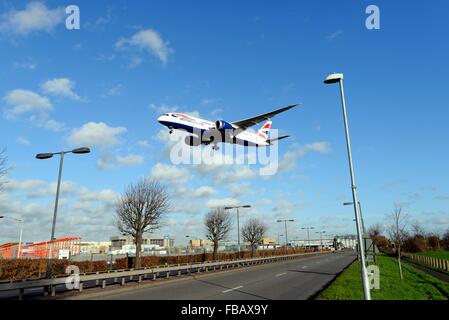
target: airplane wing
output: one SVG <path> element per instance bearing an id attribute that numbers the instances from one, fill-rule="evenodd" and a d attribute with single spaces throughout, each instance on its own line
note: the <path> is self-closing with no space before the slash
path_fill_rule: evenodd
<path id="1" fill-rule="evenodd" d="M 232 122 L 232 125 L 239 128 L 240 129 L 245 130 L 250 127 L 255 125 L 263 121 L 270 119 L 276 115 L 283 112 L 288 110 L 298 105 L 299 104 L 294 104 L 296 105 L 290 105 L 286 107 L 281 108 L 277 110 L 250 118 L 234 122 Z"/>
<path id="2" fill-rule="evenodd" d="M 268 144 L 272 144 L 272 142 L 284 139 L 290 137 L 289 135 L 283 135 L 285 136 L 276 137 L 278 138 L 267 139 L 266 141 Z"/>

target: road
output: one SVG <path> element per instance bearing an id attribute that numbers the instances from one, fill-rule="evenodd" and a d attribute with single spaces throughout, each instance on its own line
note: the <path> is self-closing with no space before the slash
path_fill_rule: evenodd
<path id="1" fill-rule="evenodd" d="M 318 292 L 340 272 L 356 258 L 355 252 L 351 251 L 303 258 L 250 267 L 229 271 L 224 271 L 188 277 L 181 280 L 166 280 L 167 282 L 154 285 L 146 285 L 129 289 L 110 290 L 93 294 L 81 294 L 71 298 L 80 299 L 145 300 L 171 300 L 175 299 L 196 300 L 206 300 L 210 299 L 217 300 L 249 300 L 268 299 L 285 300 L 308 299 Z"/>

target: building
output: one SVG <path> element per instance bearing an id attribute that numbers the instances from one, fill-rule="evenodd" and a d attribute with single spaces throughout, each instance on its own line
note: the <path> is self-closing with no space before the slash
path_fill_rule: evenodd
<path id="1" fill-rule="evenodd" d="M 157 237 L 142 237 L 142 247 L 146 245 L 151 246 L 157 246 L 163 248 L 173 248 L 175 243 L 175 238 L 161 237 L 163 238 Z M 114 251 L 121 250 L 124 246 L 129 245 L 136 245 L 133 237 L 129 235 L 123 235 L 121 236 L 112 236 L 110 239 L 110 251 Z"/>
<path id="2" fill-rule="evenodd" d="M 109 252 L 110 250 L 111 245 L 111 241 L 105 241 L 97 242 L 91 241 L 89 242 L 81 242 L 79 243 L 80 249 L 80 253 L 85 254 L 104 254 Z"/>
<path id="3" fill-rule="evenodd" d="M 64 256 L 71 256 L 76 255 L 80 253 L 80 242 L 81 238 L 73 237 L 67 237 L 63 238 L 54 239 L 52 245 L 49 241 L 29 243 L 22 243 L 19 253 L 19 243 L 11 243 L 0 246 L 0 257 L 2 258 L 9 259 L 18 257 L 23 258 L 46 258 L 50 256 L 53 258 L 59 258 L 60 256 L 59 251 L 64 251 L 65 252 Z M 50 254 L 50 247 L 52 248 Z"/>
<path id="4" fill-rule="evenodd" d="M 209 246 L 213 246 L 213 242 L 211 240 L 203 239 L 191 239 L 189 242 L 189 246 L 192 248 L 204 247 Z"/>

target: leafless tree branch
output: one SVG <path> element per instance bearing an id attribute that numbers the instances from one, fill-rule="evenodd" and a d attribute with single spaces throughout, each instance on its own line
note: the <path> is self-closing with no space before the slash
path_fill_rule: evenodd
<path id="1" fill-rule="evenodd" d="M 206 237 L 213 242 L 214 246 L 214 260 L 217 260 L 218 254 L 218 245 L 219 241 L 225 239 L 230 230 L 231 226 L 231 218 L 228 212 L 221 208 L 219 208 L 209 211 L 205 218 L 204 223 L 206 227 L 207 233 Z"/>
<path id="2" fill-rule="evenodd" d="M 120 232 L 131 235 L 135 239 L 136 247 L 136 267 L 140 268 L 140 261 L 142 237 L 144 233 L 151 232 L 159 227 L 162 219 L 167 212 L 172 208 L 169 199 L 169 195 L 165 187 L 155 180 L 145 178 L 134 184 L 129 185 L 116 204 L 116 220 L 117 226 Z"/>

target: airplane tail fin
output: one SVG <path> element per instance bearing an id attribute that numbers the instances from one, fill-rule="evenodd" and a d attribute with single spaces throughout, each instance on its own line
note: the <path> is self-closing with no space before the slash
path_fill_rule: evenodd
<path id="1" fill-rule="evenodd" d="M 273 121 L 269 120 L 258 130 L 258 135 L 264 139 L 268 140 L 272 122 Z"/>

